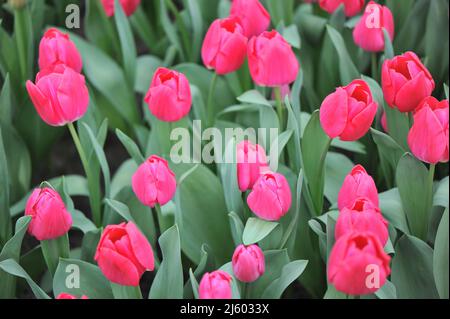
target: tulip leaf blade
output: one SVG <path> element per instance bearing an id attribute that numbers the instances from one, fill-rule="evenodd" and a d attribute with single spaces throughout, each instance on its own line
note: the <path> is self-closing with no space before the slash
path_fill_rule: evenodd
<path id="1" fill-rule="evenodd" d="M 138 165 L 142 164 L 145 160 L 145 159 L 136 143 L 129 137 L 119 129 L 116 129 L 116 134 L 120 141 L 127 151 L 128 153 L 135 162 Z"/>
<path id="2" fill-rule="evenodd" d="M 303 272 L 306 268 L 308 264 L 308 260 L 297 260 L 291 262 L 287 264 L 282 268 L 280 277 L 274 280 L 264 291 L 262 295 L 262 299 L 277 299 L 281 298 L 283 293 L 291 283 L 295 281 Z"/>
<path id="3" fill-rule="evenodd" d="M 439 295 L 441 299 L 449 299 L 449 231 L 449 208 L 447 207 L 442 216 L 439 225 L 435 241 L 433 256 L 433 271 L 436 287 L 438 291 Z"/>
<path id="4" fill-rule="evenodd" d="M 263 220 L 259 218 L 252 217 L 247 220 L 242 236 L 244 245 L 250 245 L 259 242 L 268 236 L 279 224 L 275 222 L 271 222 Z"/>

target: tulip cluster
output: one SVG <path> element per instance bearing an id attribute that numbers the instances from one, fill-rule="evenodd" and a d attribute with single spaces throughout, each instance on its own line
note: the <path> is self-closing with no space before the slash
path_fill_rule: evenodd
<path id="1" fill-rule="evenodd" d="M 337 290 L 347 294 L 358 295 L 371 294 L 383 286 L 390 271 L 389 265 L 390 257 L 382 250 L 389 238 L 387 221 L 383 217 L 378 206 L 378 191 L 372 178 L 361 165 L 356 165 L 346 177 L 339 193 L 338 198 L 339 213 L 335 228 L 335 243 L 330 254 L 328 265 L 328 281 L 333 284 Z"/>

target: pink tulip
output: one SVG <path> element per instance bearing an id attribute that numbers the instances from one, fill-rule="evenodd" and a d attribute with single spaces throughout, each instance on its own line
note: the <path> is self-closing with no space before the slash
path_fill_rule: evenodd
<path id="1" fill-rule="evenodd" d="M 352 232 L 341 237 L 337 240 L 332 249 L 328 261 L 328 281 L 339 291 L 347 294 L 356 295 L 362 295 L 374 293 L 385 284 L 387 276 L 390 274 L 390 256 L 385 253 L 383 247 L 378 239 L 374 234 L 365 232 Z"/>
<path id="2" fill-rule="evenodd" d="M 383 217 L 378 207 L 373 204 L 369 199 L 361 197 L 354 201 L 353 205 L 344 208 L 340 211 L 335 228 L 335 236 L 336 240 L 348 233 L 353 231 L 366 232 L 370 232 L 377 236 L 383 246 L 386 244 L 389 237 L 388 228 L 388 223 Z"/>
<path id="3" fill-rule="evenodd" d="M 131 16 L 137 9 L 140 4 L 141 0 L 119 0 L 119 1 L 126 16 Z M 114 4 L 115 6 L 115 0 L 101 0 L 104 9 L 107 16 L 110 17 L 114 15 L 115 9 Z"/>
<path id="4" fill-rule="evenodd" d="M 255 245 L 245 246 L 240 244 L 236 249 L 233 255 L 232 260 L 232 265 L 234 274 L 237 279 L 243 282 L 247 283 L 256 281 L 260 277 L 264 274 L 265 270 L 265 258 L 263 253 L 259 246 Z"/>
<path id="5" fill-rule="evenodd" d="M 353 37 L 355 44 L 362 48 L 364 50 L 370 52 L 378 52 L 383 51 L 385 47 L 384 34 L 383 29 L 386 29 L 387 32 L 391 41 L 394 39 L 394 21 L 392 13 L 387 6 L 382 6 L 371 1 L 367 6 L 363 15 L 353 30 Z"/>
<path id="6" fill-rule="evenodd" d="M 369 175 L 367 173 L 363 166 L 357 164 L 345 178 L 342 186 L 339 192 L 338 197 L 338 207 L 341 211 L 343 208 L 351 206 L 357 198 L 362 197 L 368 198 L 375 206 L 379 206 L 378 192 L 373 178 Z"/>
<path id="7" fill-rule="evenodd" d="M 239 188 L 242 192 L 252 188 L 254 184 L 261 174 L 269 170 L 267 163 L 266 153 L 263 147 L 259 145 L 246 140 L 241 142 L 237 146 L 237 173 Z"/>
<path id="8" fill-rule="evenodd" d="M 386 112 L 383 111 L 381 118 L 381 125 L 383 129 L 387 134 L 388 132 L 388 128 L 387 117 Z"/>
<path id="9" fill-rule="evenodd" d="M 247 51 L 249 67 L 251 75 L 255 83 L 262 86 L 276 87 L 290 84 L 295 81 L 300 67 L 297 59 L 290 45 L 285 40 L 275 29 L 269 32 L 267 31 L 256 37 L 251 38 L 249 42 Z"/>
<path id="10" fill-rule="evenodd" d="M 186 116 L 190 111 L 192 102 L 190 86 L 188 81 L 184 74 L 175 71 L 160 67 L 156 71 L 149 89 L 145 97 L 145 101 L 148 105 L 150 112 L 157 118 L 162 121 L 169 122 L 175 122 Z"/>
<path id="11" fill-rule="evenodd" d="M 448 100 L 439 101 L 435 98 L 430 96 L 424 99 L 419 105 L 414 114 L 414 123 L 410 130 L 408 137 L 408 143 L 411 150 L 415 157 L 427 163 L 435 164 L 439 162 L 449 162 L 449 104 Z"/>
<path id="12" fill-rule="evenodd" d="M 279 173 L 266 172 L 256 181 L 251 192 L 247 198 L 247 202 L 250 209 L 260 218 L 270 221 L 274 221 L 278 220 L 288 212 L 291 206 L 291 192 L 290 187 L 285 177 Z"/>
<path id="13" fill-rule="evenodd" d="M 354 16 L 360 12 L 364 5 L 365 0 L 319 0 L 319 6 L 324 10 L 331 14 L 335 12 L 339 7 L 342 3 L 344 6 L 344 12 L 347 17 L 351 17 Z"/>
<path id="14" fill-rule="evenodd" d="M 175 174 L 170 169 L 166 160 L 153 154 L 142 164 L 139 167 L 132 177 L 132 188 L 138 199 L 146 206 L 153 207 L 157 204 L 164 205 L 172 199 L 176 190 L 176 183 Z"/>
<path id="15" fill-rule="evenodd" d="M 114 283 L 125 286 L 138 286 L 141 277 L 145 271 L 152 271 L 154 268 L 154 258 L 152 248 L 145 236 L 141 232 L 132 222 L 115 225 L 109 225 L 104 229 L 97 247 L 95 258 L 102 272 L 108 280 Z"/>
<path id="16" fill-rule="evenodd" d="M 67 210 L 63 201 L 59 194 L 53 189 L 45 187 L 45 188 L 35 188 L 27 201 L 25 209 L 25 215 L 33 217 L 32 218 L 27 231 L 39 241 L 55 239 L 64 235 L 68 232 L 72 225 L 72 216 Z"/>
<path id="17" fill-rule="evenodd" d="M 70 39 L 68 35 L 54 28 L 50 28 L 45 33 L 40 42 L 39 49 L 39 66 L 41 70 L 60 63 L 64 64 L 71 68 L 78 73 L 81 72 L 82 66 L 82 59 L 74 43 Z"/>
<path id="18" fill-rule="evenodd" d="M 390 107 L 396 107 L 401 112 L 410 112 L 414 110 L 424 98 L 430 96 L 435 87 L 435 83 L 430 73 L 422 63 L 415 53 L 409 51 L 384 62 L 382 69 L 382 87 L 385 99 Z"/>
<path id="19" fill-rule="evenodd" d="M 79 298 L 73 295 L 66 293 L 61 293 L 55 298 L 58 299 L 69 299 L 73 300 L 78 299 L 89 299 L 88 297 L 84 295 Z"/>
<path id="20" fill-rule="evenodd" d="M 231 6 L 230 15 L 239 17 L 244 30 L 244 34 L 249 38 L 260 35 L 262 32 L 266 31 L 270 24 L 270 15 L 261 3 L 257 0 L 233 0 Z"/>
<path id="21" fill-rule="evenodd" d="M 320 110 L 320 119 L 322 127 L 326 133 L 331 138 L 339 137 L 342 141 L 354 141 L 364 136 L 369 130 L 377 112 L 378 104 L 374 101 L 369 87 L 365 81 L 357 79 L 346 86 L 337 88 L 335 92 L 327 96 L 322 103 Z"/>
<path id="22" fill-rule="evenodd" d="M 235 17 L 229 17 L 227 18 L 215 20 L 211 25 L 205 37 L 202 48 L 202 59 L 207 68 L 214 69 L 217 74 L 222 75 L 233 72 L 240 68 L 245 60 L 247 48 L 247 39 L 243 33 L 239 18 Z"/>
<path id="23" fill-rule="evenodd" d="M 232 290 L 231 285 L 232 277 L 228 273 L 218 270 L 210 273 L 205 273 L 202 278 L 199 285 L 199 299 L 232 299 Z"/>
<path id="24" fill-rule="evenodd" d="M 52 126 L 62 126 L 75 121 L 82 117 L 87 110 L 89 102 L 89 93 L 85 83 L 85 77 L 72 69 L 62 64 L 59 64 L 42 70 L 37 74 L 35 84 L 27 80 L 26 87 L 30 97 L 38 113 L 44 122 Z"/>

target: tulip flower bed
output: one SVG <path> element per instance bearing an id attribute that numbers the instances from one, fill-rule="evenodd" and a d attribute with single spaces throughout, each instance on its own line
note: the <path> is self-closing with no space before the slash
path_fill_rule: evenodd
<path id="1" fill-rule="evenodd" d="M 0 9 L 0 298 L 77 299 L 131 298 L 188 299 L 366 298 L 370 299 L 449 298 L 449 117 L 448 84 L 449 71 L 448 0 L 315 0 L 7 0 Z"/>

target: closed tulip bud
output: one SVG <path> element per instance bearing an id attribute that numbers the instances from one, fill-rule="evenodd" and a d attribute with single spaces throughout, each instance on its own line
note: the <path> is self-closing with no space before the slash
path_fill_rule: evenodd
<path id="1" fill-rule="evenodd" d="M 71 68 L 78 73 L 82 71 L 82 59 L 74 43 L 70 40 L 69 36 L 54 28 L 50 28 L 45 33 L 40 42 L 39 49 L 39 66 L 41 70 L 52 66 L 53 65 L 61 63 Z"/>
<path id="2" fill-rule="evenodd" d="M 369 175 L 367 173 L 363 166 L 357 164 L 345 178 L 342 186 L 338 194 L 338 206 L 339 210 L 352 205 L 357 198 L 362 197 L 369 199 L 374 205 L 378 207 L 379 203 L 378 192 L 373 178 Z"/>
<path id="3" fill-rule="evenodd" d="M 394 39 L 394 21 L 392 13 L 387 6 L 382 6 L 371 1 L 367 6 L 363 15 L 353 30 L 353 37 L 355 44 L 362 48 L 364 50 L 370 52 L 379 52 L 384 50 L 385 46 L 384 34 L 383 30 L 384 28 L 387 32 L 391 41 Z"/>
<path id="4" fill-rule="evenodd" d="M 331 14 L 335 12 L 339 7 L 342 3 L 344 6 L 344 12 L 347 17 L 351 17 L 354 16 L 360 12 L 364 6 L 364 4 L 365 0 L 319 0 L 319 5 L 322 9 Z"/>
<path id="5" fill-rule="evenodd" d="M 232 260 L 232 265 L 234 274 L 237 279 L 243 282 L 247 283 L 256 281 L 259 277 L 263 275 L 265 271 L 265 258 L 263 253 L 259 246 L 255 245 L 245 246 L 240 244 L 236 249 L 233 255 Z"/>
<path id="6" fill-rule="evenodd" d="M 290 187 L 285 177 L 279 173 L 266 172 L 256 181 L 251 192 L 247 198 L 248 205 L 252 212 L 261 218 L 270 221 L 274 221 L 278 220 L 287 213 L 291 206 L 291 192 Z"/>
<path id="7" fill-rule="evenodd" d="M 141 2 L 141 0 L 119 0 L 119 1 L 126 16 L 131 16 L 137 9 Z M 115 9 L 115 0 L 101 0 L 104 10 L 107 16 L 110 17 L 114 15 Z"/>
<path id="8" fill-rule="evenodd" d="M 259 0 L 233 0 L 231 6 L 230 15 L 239 17 L 244 30 L 244 34 L 249 38 L 260 35 L 262 32 L 266 31 L 270 24 L 270 15 L 264 7 Z"/>
<path id="9" fill-rule="evenodd" d="M 215 20 L 211 25 L 205 37 L 202 48 L 202 56 L 203 62 L 207 68 L 214 69 L 217 74 L 222 75 L 233 72 L 240 68 L 244 62 L 247 50 L 247 39 L 243 33 L 239 18 L 235 17 L 229 17 L 227 18 Z"/>
<path id="10" fill-rule="evenodd" d="M 390 274 L 390 256 L 386 254 L 378 238 L 374 234 L 365 232 L 353 232 L 345 235 L 338 239 L 334 245 L 331 251 L 328 262 L 328 281 L 333 284 L 337 291 L 353 295 L 362 295 L 374 293 L 385 284 L 387 276 Z"/>
<path id="11" fill-rule="evenodd" d="M 85 83 L 85 77 L 63 64 L 58 64 L 49 68 L 43 69 L 37 74 L 35 84 L 27 80 L 26 87 L 29 95 L 38 113 L 44 122 L 52 126 L 62 126 L 75 121 L 82 117 L 87 110 L 89 103 L 89 93 Z"/>
<path id="12" fill-rule="evenodd" d="M 169 122 L 175 122 L 186 116 L 190 111 L 192 102 L 190 86 L 188 81 L 184 74 L 175 71 L 160 67 L 156 71 L 154 75 L 149 89 L 145 97 L 145 101 L 148 105 L 150 112 L 157 118 L 162 121 Z"/>
<path id="13" fill-rule="evenodd" d="M 66 293 L 61 293 L 55 298 L 58 299 L 69 299 L 73 300 L 78 299 L 89 299 L 88 297 L 84 295 L 79 298 L 73 295 Z"/>
<path id="14" fill-rule="evenodd" d="M 248 141 L 241 141 L 237 146 L 237 173 L 238 183 L 239 189 L 243 192 L 247 190 L 252 188 L 254 184 L 261 174 L 269 170 L 267 163 L 266 153 L 263 147 L 257 144 L 253 144 L 252 142 Z"/>
<path id="15" fill-rule="evenodd" d="M 435 87 L 435 83 L 430 73 L 414 52 L 407 52 L 402 55 L 397 56 L 384 62 L 382 68 L 382 88 L 385 99 L 389 106 L 393 108 L 396 107 L 401 112 L 412 112 L 424 98 L 430 96 Z"/>
<path id="16" fill-rule="evenodd" d="M 263 32 L 261 35 L 252 38 L 249 42 L 247 51 L 250 73 L 255 83 L 262 86 L 276 87 L 290 84 L 295 81 L 300 67 L 297 59 L 290 45 L 285 40 L 276 30 Z"/>
<path id="17" fill-rule="evenodd" d="M 199 285 L 199 299 L 232 299 L 232 290 L 231 285 L 232 277 L 228 273 L 218 270 L 210 273 L 205 273 L 202 278 Z"/>
<path id="18" fill-rule="evenodd" d="M 388 228 L 388 223 L 383 217 L 378 207 L 373 204 L 369 199 L 361 197 L 355 200 L 353 204 L 347 208 L 346 206 L 340 211 L 335 228 L 335 238 L 336 240 L 348 233 L 355 231 L 370 232 L 377 236 L 383 246 L 386 244 L 389 237 Z"/>
<path id="19" fill-rule="evenodd" d="M 95 258 L 101 271 L 108 280 L 114 283 L 125 286 L 138 286 L 141 277 L 145 271 L 152 271 L 154 268 L 154 257 L 151 245 L 134 223 L 129 222 L 116 225 L 109 225 L 104 229 L 97 247 Z"/>
<path id="20" fill-rule="evenodd" d="M 439 162 L 449 162 L 449 104 L 448 100 L 439 101 L 435 98 L 430 96 L 422 101 L 414 113 L 414 122 L 408 135 L 408 143 L 411 150 L 415 157 L 426 163 L 435 164 Z"/>
<path id="21" fill-rule="evenodd" d="M 343 87 L 338 87 L 335 92 L 327 96 L 322 103 L 320 110 L 320 121 L 323 129 L 330 138 L 334 138 L 338 137 L 344 141 L 354 141 L 364 136 L 369 130 L 377 112 L 378 104 L 374 101 L 369 87 L 365 81 L 358 79 Z"/>
<path id="22" fill-rule="evenodd" d="M 138 168 L 132 178 L 132 188 L 137 197 L 141 202 L 143 204 L 150 207 L 154 207 L 156 204 L 163 205 L 170 201 L 174 196 L 176 189 L 176 183 L 175 174 L 170 169 L 166 160 L 155 155 L 152 155 L 142 164 Z"/>
<path id="23" fill-rule="evenodd" d="M 39 241 L 55 239 L 64 235 L 68 232 L 72 225 L 72 216 L 67 210 L 63 201 L 59 194 L 53 189 L 45 187 L 46 188 L 38 188 L 34 189 L 26 204 L 25 211 L 25 215 L 32 218 L 27 231 Z"/>

